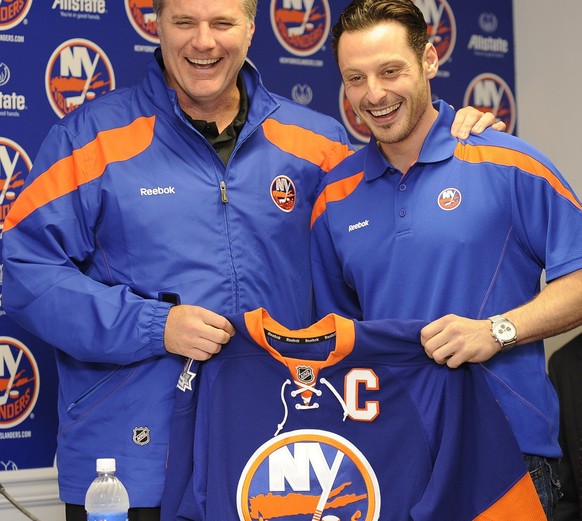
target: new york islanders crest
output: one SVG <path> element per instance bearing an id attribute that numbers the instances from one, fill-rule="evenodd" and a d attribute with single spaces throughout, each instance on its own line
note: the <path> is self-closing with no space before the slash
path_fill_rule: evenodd
<path id="1" fill-rule="evenodd" d="M 240 521 L 277 520 L 281 521 L 318 520 L 334 521 L 343 520 L 375 521 L 379 519 L 381 502 L 378 482 L 375 473 L 364 455 L 350 442 L 337 434 L 321 430 L 306 429 L 293 431 L 273 438 L 259 447 L 249 460 L 240 477 L 237 492 L 237 507 Z"/>

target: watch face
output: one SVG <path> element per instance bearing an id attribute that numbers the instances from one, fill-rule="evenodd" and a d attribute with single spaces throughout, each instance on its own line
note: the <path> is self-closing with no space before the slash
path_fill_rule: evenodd
<path id="1" fill-rule="evenodd" d="M 495 326 L 495 332 L 497 337 L 500 341 L 505 342 L 512 340 L 516 335 L 516 330 L 514 326 L 508 321 L 503 321 Z"/>

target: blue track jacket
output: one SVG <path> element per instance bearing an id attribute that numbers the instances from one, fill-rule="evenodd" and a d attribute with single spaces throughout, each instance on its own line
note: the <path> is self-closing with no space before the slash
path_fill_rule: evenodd
<path id="1" fill-rule="evenodd" d="M 249 97 L 250 113 L 226 167 L 210 144 L 186 122 L 174 91 L 166 87 L 159 50 L 142 82 L 133 88 L 119 89 L 74 111 L 51 129 L 42 146 L 24 188 L 7 217 L 3 234 L 4 272 L 3 307 L 11 318 L 56 348 L 59 382 L 58 408 L 60 423 L 57 455 L 61 500 L 81 505 L 94 474 L 96 457 L 116 457 L 119 476 L 129 490 L 131 507 L 152 507 L 160 504 L 175 383 L 183 360 L 165 352 L 163 340 L 166 318 L 171 304 L 164 301 L 164 294 L 179 295 L 182 303 L 202 306 L 224 315 L 262 307 L 293 328 L 310 324 L 309 219 L 318 183 L 323 175 L 351 152 L 345 129 L 335 120 L 266 91 L 256 70 L 247 62 L 241 72 Z"/>

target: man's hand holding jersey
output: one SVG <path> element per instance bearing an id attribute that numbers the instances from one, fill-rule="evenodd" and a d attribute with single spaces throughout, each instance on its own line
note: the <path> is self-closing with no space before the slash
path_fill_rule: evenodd
<path id="1" fill-rule="evenodd" d="M 164 335 L 164 342 L 167 351 L 200 361 L 206 360 L 220 351 L 223 345 L 227 343 L 235 333 L 234 328 L 226 318 L 212 311 L 198 306 L 184 305 L 178 305 L 171 308 L 168 315 Z"/>

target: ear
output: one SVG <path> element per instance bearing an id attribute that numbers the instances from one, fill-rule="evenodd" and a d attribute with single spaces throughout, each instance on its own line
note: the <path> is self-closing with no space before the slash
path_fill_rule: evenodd
<path id="1" fill-rule="evenodd" d="M 254 21 L 250 23 L 248 33 L 248 35 L 249 47 L 252 41 L 252 38 L 254 34 L 255 30 L 255 23 Z"/>
<path id="2" fill-rule="evenodd" d="M 436 49 L 432 43 L 427 43 L 424 53 L 423 62 L 425 70 L 426 78 L 431 79 L 435 77 L 437 73 L 439 65 L 438 55 Z"/>

